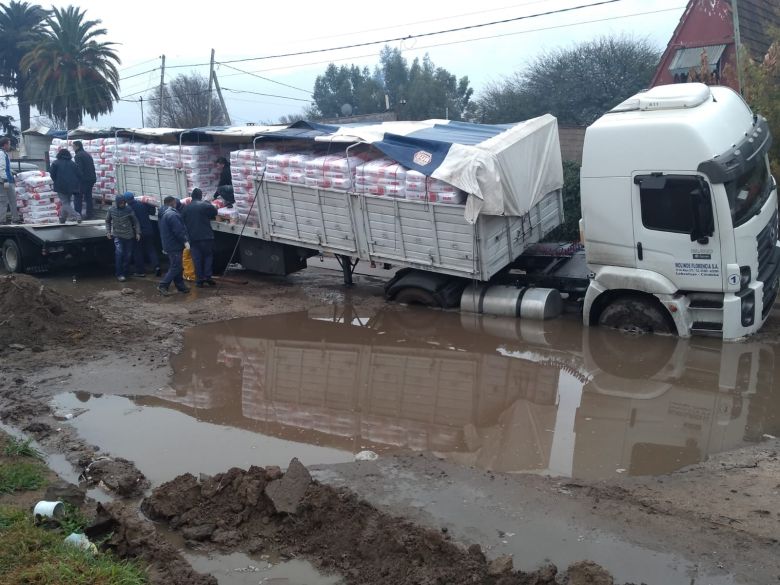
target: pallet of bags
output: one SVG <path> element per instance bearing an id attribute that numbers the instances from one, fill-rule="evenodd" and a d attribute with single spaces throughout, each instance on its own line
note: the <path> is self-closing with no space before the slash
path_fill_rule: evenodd
<path id="1" fill-rule="evenodd" d="M 183 170 L 185 174 L 187 192 L 191 192 L 195 187 L 199 188 L 206 194 L 215 192 L 219 181 L 219 173 L 215 165 L 215 161 L 221 154 L 219 147 L 212 145 L 168 145 L 163 153 L 164 159 L 164 166 Z"/>
<path id="2" fill-rule="evenodd" d="M 305 185 L 305 166 L 306 162 L 316 157 L 311 152 L 292 152 L 290 153 L 282 153 L 267 157 L 265 179 L 267 181 L 285 183 L 289 183 Z"/>
<path id="3" fill-rule="evenodd" d="M 355 192 L 365 194 L 398 198 L 406 198 L 406 182 L 407 168 L 388 158 L 380 158 L 369 161 L 357 166 L 354 182 Z"/>
<path id="4" fill-rule="evenodd" d="M 280 154 L 278 150 L 271 148 L 263 148 L 261 149 L 240 149 L 229 152 L 229 156 L 236 209 L 238 210 L 238 223 L 254 227 L 259 225 L 253 206 L 255 201 L 257 181 L 264 179 L 266 170 L 267 158 Z"/>
<path id="5" fill-rule="evenodd" d="M 459 189 L 443 181 L 431 178 L 417 171 L 412 170 L 408 170 L 406 174 L 405 184 L 406 198 L 411 200 L 450 204 L 465 204 L 466 200 L 466 193 Z"/>
<path id="6" fill-rule="evenodd" d="M 358 166 L 366 161 L 362 158 L 357 156 L 335 155 L 326 155 L 313 158 L 304 162 L 305 182 L 306 186 L 349 191 L 353 185 L 353 180 Z"/>
<path id="7" fill-rule="evenodd" d="M 22 222 L 27 224 L 44 223 L 58 223 L 59 202 L 56 194 L 53 190 L 53 182 L 48 172 L 40 171 L 29 171 L 20 173 L 16 177 L 16 190 L 18 211 Z"/>

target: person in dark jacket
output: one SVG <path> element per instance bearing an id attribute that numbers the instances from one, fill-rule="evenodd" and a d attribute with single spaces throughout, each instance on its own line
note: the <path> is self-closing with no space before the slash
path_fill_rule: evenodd
<path id="1" fill-rule="evenodd" d="M 56 156 L 56 160 L 51 164 L 50 171 L 50 175 L 53 181 L 53 187 L 59 198 L 61 205 L 59 217 L 59 222 L 63 225 L 69 217 L 76 219 L 77 223 L 81 223 L 82 219 L 81 214 L 76 211 L 72 205 L 73 194 L 80 191 L 81 176 L 78 168 L 72 159 L 70 152 L 66 149 L 60 149 Z"/>
<path id="2" fill-rule="evenodd" d="M 176 209 L 178 200 L 170 195 L 164 199 L 164 205 L 159 214 L 159 225 L 162 247 L 169 259 L 169 269 L 159 284 L 158 289 L 161 295 L 169 296 L 169 287 L 172 281 L 180 293 L 188 293 L 190 289 L 185 286 L 183 278 L 183 265 L 182 260 L 183 250 L 190 248 L 186 228 L 180 214 Z"/>
<path id="3" fill-rule="evenodd" d="M 214 195 L 214 199 L 220 198 L 224 200 L 228 208 L 232 207 L 233 203 L 235 203 L 235 198 L 232 183 L 232 178 L 230 165 L 228 160 L 224 157 L 220 157 L 216 159 L 216 164 L 220 174 L 220 176 L 217 189 Z"/>
<path id="4" fill-rule="evenodd" d="M 202 288 L 206 284 L 215 287 L 216 283 L 212 277 L 213 251 L 214 235 L 211 223 L 217 216 L 217 210 L 212 204 L 202 200 L 202 189 L 194 188 L 191 194 L 191 203 L 183 208 L 181 215 L 187 231 L 191 247 L 191 253 L 196 275 L 196 287 Z"/>
<path id="5" fill-rule="evenodd" d="M 113 239 L 115 247 L 115 273 L 118 281 L 124 282 L 129 271 L 129 267 L 133 252 L 134 242 L 140 240 L 141 236 L 140 226 L 137 218 L 132 209 L 128 207 L 126 198 L 123 194 L 116 196 L 115 205 L 108 209 L 105 220 L 107 238 Z"/>
<path id="6" fill-rule="evenodd" d="M 155 276 L 161 276 L 159 257 L 156 250 L 155 241 L 155 227 L 149 216 L 155 212 L 154 206 L 136 200 L 132 192 L 127 192 L 124 194 L 128 206 L 133 210 L 139 223 L 140 228 L 141 238 L 134 246 L 134 250 L 133 254 L 135 271 L 132 276 L 141 277 L 145 277 L 145 263 L 147 262 L 154 267 Z"/>
<path id="7" fill-rule="evenodd" d="M 96 182 L 96 175 L 94 163 L 92 156 L 84 150 L 82 141 L 74 141 L 73 145 L 75 153 L 74 161 L 80 172 L 81 179 L 79 192 L 74 194 L 74 209 L 81 214 L 82 210 L 82 198 L 84 199 L 85 211 L 82 215 L 83 218 L 89 220 L 93 218 L 93 207 L 92 190 Z"/>

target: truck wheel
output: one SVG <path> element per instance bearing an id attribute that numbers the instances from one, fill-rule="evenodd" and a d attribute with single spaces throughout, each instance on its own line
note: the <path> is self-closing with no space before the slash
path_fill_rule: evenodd
<path id="1" fill-rule="evenodd" d="M 4 266 L 7 272 L 12 273 L 18 273 L 23 271 L 23 262 L 21 250 L 16 241 L 12 239 L 8 239 L 3 243 L 2 250 L 2 257 Z"/>
<path id="2" fill-rule="evenodd" d="M 438 307 L 440 306 L 431 292 L 416 288 L 410 287 L 408 288 L 404 288 L 397 293 L 393 299 L 395 302 L 413 305 L 420 305 L 432 307 Z"/>
<path id="3" fill-rule="evenodd" d="M 615 329 L 625 333 L 640 335 L 648 333 L 676 333 L 675 327 L 671 321 L 656 304 L 642 297 L 623 297 L 613 301 L 601 312 L 598 322 L 599 326 Z"/>

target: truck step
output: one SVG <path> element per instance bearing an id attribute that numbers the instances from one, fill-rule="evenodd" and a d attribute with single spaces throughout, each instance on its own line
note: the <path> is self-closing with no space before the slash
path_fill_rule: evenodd
<path id="1" fill-rule="evenodd" d="M 705 299 L 692 299 L 689 304 L 689 308 L 694 309 L 723 309 L 723 300 Z"/>
<path id="2" fill-rule="evenodd" d="M 691 329 L 692 333 L 705 334 L 715 334 L 722 333 L 723 328 L 723 324 L 719 322 L 703 321 L 694 322 Z"/>

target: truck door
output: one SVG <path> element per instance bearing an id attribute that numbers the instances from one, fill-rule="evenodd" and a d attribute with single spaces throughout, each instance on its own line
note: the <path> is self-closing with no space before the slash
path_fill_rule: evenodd
<path id="1" fill-rule="evenodd" d="M 708 182 L 702 176 L 653 173 L 634 176 L 634 192 L 632 202 L 634 224 L 636 264 L 637 268 L 653 271 L 664 276 L 676 284 L 678 289 L 719 292 L 723 290 L 723 269 L 721 259 L 721 236 L 718 232 L 716 212 Z"/>

